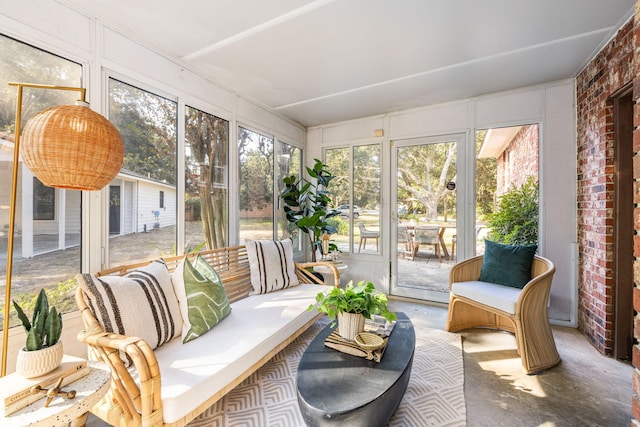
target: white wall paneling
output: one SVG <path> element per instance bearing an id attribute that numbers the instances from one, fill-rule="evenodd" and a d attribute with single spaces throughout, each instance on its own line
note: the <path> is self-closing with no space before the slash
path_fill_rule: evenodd
<path id="1" fill-rule="evenodd" d="M 467 135 L 466 153 L 474 157 L 475 129 L 531 123 L 540 123 L 540 180 L 541 208 L 540 253 L 552 259 L 558 269 L 553 284 L 550 305 L 550 316 L 555 323 L 574 326 L 577 322 L 575 255 L 571 250 L 575 242 L 577 225 L 575 201 L 576 197 L 576 176 L 575 92 L 573 79 L 550 84 L 438 105 L 392 113 L 384 120 L 379 116 L 309 128 L 307 134 L 308 154 L 322 152 L 318 146 L 327 147 L 341 144 L 348 145 L 369 137 L 379 123 L 383 123 L 385 141 L 394 139 L 462 133 Z M 375 262 L 352 253 L 345 257 L 350 266 L 349 275 L 355 278 L 377 279 L 376 285 L 388 290 L 389 250 L 383 250 L 379 260 Z M 388 173 L 383 188 L 383 200 L 389 200 L 390 192 Z M 390 151 L 386 143 L 383 152 L 383 165 L 388 168 Z M 383 221 L 382 236 L 390 236 L 388 221 Z M 468 189 L 474 187 L 473 174 L 469 173 L 470 179 L 464 186 Z M 472 219 L 474 206 L 471 202 L 467 207 L 470 211 L 466 216 Z M 466 168 L 469 172 L 473 171 L 476 162 L 469 161 Z M 389 215 L 391 207 L 384 203 L 384 215 Z M 464 225 L 467 229 L 474 225 L 469 223 Z"/>

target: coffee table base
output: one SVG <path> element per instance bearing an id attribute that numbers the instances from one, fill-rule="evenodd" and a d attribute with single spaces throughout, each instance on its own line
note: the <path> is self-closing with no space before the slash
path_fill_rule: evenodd
<path id="1" fill-rule="evenodd" d="M 339 352 L 324 346 L 324 341 L 333 328 L 327 327 L 316 336 L 305 351 L 299 365 L 297 379 L 297 394 L 300 411 L 305 422 L 310 427 L 339 426 L 359 427 L 384 427 L 397 409 L 408 386 L 412 366 L 415 343 L 415 334 L 411 322 L 404 313 L 398 313 L 398 321 L 389 339 L 388 347 L 380 363 Z"/>
<path id="2" fill-rule="evenodd" d="M 409 383 L 412 359 L 406 371 L 393 386 L 377 399 L 363 406 L 345 412 L 333 413 L 320 410 L 311 407 L 305 404 L 298 394 L 298 400 L 301 413 L 306 424 L 310 427 L 340 426 L 359 427 L 381 427 L 386 426 L 389 420 L 395 412 L 401 401 Z"/>

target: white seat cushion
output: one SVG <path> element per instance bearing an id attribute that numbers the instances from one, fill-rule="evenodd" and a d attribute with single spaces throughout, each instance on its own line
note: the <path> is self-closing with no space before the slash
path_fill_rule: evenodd
<path id="1" fill-rule="evenodd" d="M 465 282 L 456 282 L 451 285 L 451 292 L 455 295 L 462 296 L 486 305 L 506 312 L 511 314 L 515 314 L 516 303 L 522 289 L 502 285 L 479 281 L 467 281 Z"/>
<path id="2" fill-rule="evenodd" d="M 302 326 L 317 315 L 316 311 L 307 311 L 309 305 L 315 303 L 316 294 L 329 288 L 322 285 L 303 284 L 295 287 L 259 295 L 254 295 L 232 303 L 232 312 L 211 330 L 197 339 L 184 344 L 179 339 L 175 339 L 156 350 L 155 354 L 161 370 L 163 413 L 165 423 L 172 423 L 194 410 L 203 400 L 205 396 L 212 396 L 248 369 Z"/>

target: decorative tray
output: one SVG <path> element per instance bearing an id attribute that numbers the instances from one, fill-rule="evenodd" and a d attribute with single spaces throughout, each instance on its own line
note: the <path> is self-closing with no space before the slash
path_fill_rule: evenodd
<path id="1" fill-rule="evenodd" d="M 367 350 L 356 343 L 358 342 L 347 340 L 341 337 L 337 328 L 325 339 L 325 346 L 332 348 L 340 352 L 374 361 L 378 363 L 381 361 L 388 342 L 388 336 L 383 338 L 383 346 L 374 350 Z"/>

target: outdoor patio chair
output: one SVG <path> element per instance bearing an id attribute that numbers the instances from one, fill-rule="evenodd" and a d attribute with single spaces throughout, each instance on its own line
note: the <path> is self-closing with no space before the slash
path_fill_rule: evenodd
<path id="1" fill-rule="evenodd" d="M 366 248 L 366 243 L 367 239 L 375 239 L 376 245 L 376 252 L 378 252 L 379 236 L 379 232 L 377 231 L 367 230 L 363 222 L 358 222 L 357 224 L 359 228 L 360 234 L 360 240 L 358 252 L 360 252 L 362 248 Z"/>
<path id="2" fill-rule="evenodd" d="M 398 245 L 402 245 L 403 249 L 397 253 L 402 253 L 404 257 L 409 256 L 413 260 L 414 255 L 413 248 L 413 236 L 409 232 L 406 226 L 398 226 L 397 231 L 397 241 Z"/>
<path id="3" fill-rule="evenodd" d="M 439 237 L 440 227 L 424 226 L 426 227 L 416 227 L 414 235 L 414 253 L 417 255 L 418 250 L 421 245 L 433 246 L 434 251 L 434 255 L 437 256 L 439 261 L 442 261 L 441 257 L 440 248 L 440 235 Z"/>

